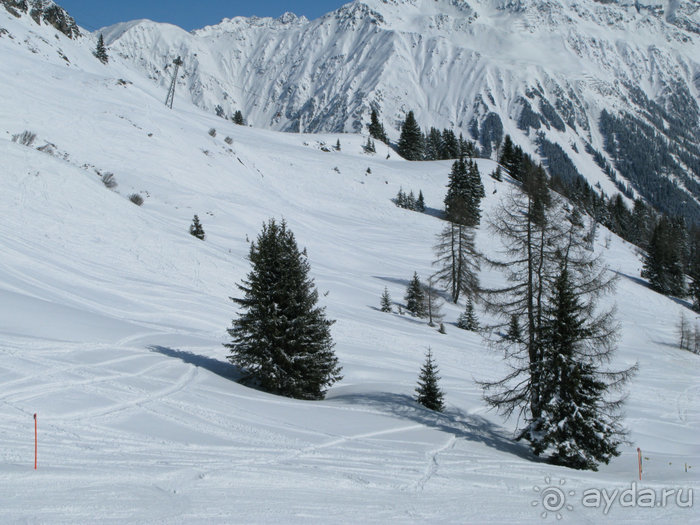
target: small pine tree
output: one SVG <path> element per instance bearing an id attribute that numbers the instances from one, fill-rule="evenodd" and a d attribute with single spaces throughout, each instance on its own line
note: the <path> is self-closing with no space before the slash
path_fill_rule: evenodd
<path id="1" fill-rule="evenodd" d="M 392 301 L 387 287 L 386 286 L 381 298 L 381 311 L 388 313 L 392 312 Z"/>
<path id="2" fill-rule="evenodd" d="M 469 298 L 466 307 L 465 312 L 461 314 L 458 320 L 457 326 L 462 329 L 475 332 L 479 330 L 478 320 L 475 313 L 472 300 L 473 299 Z"/>
<path id="3" fill-rule="evenodd" d="M 371 137 L 385 143 L 389 143 L 383 126 L 379 121 L 378 116 L 376 110 L 373 109 L 371 113 L 371 121 L 369 125 L 369 133 Z"/>
<path id="4" fill-rule="evenodd" d="M 407 302 L 406 306 L 407 310 L 417 317 L 426 317 L 425 296 L 422 285 L 416 272 L 414 274 L 413 278 L 407 288 L 405 299 Z"/>
<path id="5" fill-rule="evenodd" d="M 506 334 L 505 339 L 512 342 L 516 342 L 520 341 L 522 336 L 518 318 L 518 316 L 513 314 L 510 318 L 508 330 Z"/>
<path id="6" fill-rule="evenodd" d="M 421 212 L 421 213 L 425 212 L 425 204 L 424 197 L 422 193 L 422 190 L 419 190 L 419 195 L 416 201 L 415 211 Z"/>
<path id="7" fill-rule="evenodd" d="M 440 323 L 440 324 L 438 332 L 442 334 L 446 334 L 446 329 L 444 323 Z"/>
<path id="8" fill-rule="evenodd" d="M 395 199 L 395 205 L 401 208 L 406 208 L 406 205 L 407 197 L 402 188 L 400 188 L 396 198 Z"/>
<path id="9" fill-rule="evenodd" d="M 366 153 L 376 153 L 376 149 L 374 141 L 369 137 L 368 136 L 367 143 L 363 147 Z"/>
<path id="10" fill-rule="evenodd" d="M 192 225 L 190 225 L 189 232 L 191 235 L 196 237 L 201 240 L 205 240 L 205 233 L 199 219 L 195 213 Z"/>
<path id="11" fill-rule="evenodd" d="M 241 111 L 237 110 L 234 114 L 233 121 L 235 124 L 240 125 L 244 125 L 247 123 L 246 122 Z"/>
<path id="12" fill-rule="evenodd" d="M 444 409 L 444 395 L 438 384 L 439 379 L 437 366 L 433 359 L 430 347 L 426 355 L 426 360 L 421 369 L 417 388 L 415 390 L 417 395 L 415 399 L 418 403 L 431 410 L 442 412 Z"/>
<path id="13" fill-rule="evenodd" d="M 103 34 L 100 34 L 98 40 L 95 51 L 94 51 L 93 55 L 104 64 L 108 63 L 109 59 L 104 42 Z"/>
<path id="14" fill-rule="evenodd" d="M 412 190 L 411 190 L 406 198 L 406 208 L 412 211 L 416 211 L 416 198 Z"/>
<path id="15" fill-rule="evenodd" d="M 497 181 L 502 181 L 502 170 L 500 165 L 499 165 L 494 172 L 491 173 L 491 177 Z"/>
<path id="16" fill-rule="evenodd" d="M 336 151 L 341 151 L 341 144 L 339 139 L 338 139 L 335 147 Z"/>

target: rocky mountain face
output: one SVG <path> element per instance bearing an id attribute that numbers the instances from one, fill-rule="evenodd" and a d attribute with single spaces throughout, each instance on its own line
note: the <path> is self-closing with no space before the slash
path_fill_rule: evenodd
<path id="1" fill-rule="evenodd" d="M 4 6 L 6 10 L 15 16 L 20 17 L 22 13 L 28 13 L 37 24 L 45 23 L 54 27 L 59 31 L 70 38 L 74 38 L 80 36 L 80 31 L 74 20 L 66 11 L 51 0 L 0 0 L 0 4 Z"/>

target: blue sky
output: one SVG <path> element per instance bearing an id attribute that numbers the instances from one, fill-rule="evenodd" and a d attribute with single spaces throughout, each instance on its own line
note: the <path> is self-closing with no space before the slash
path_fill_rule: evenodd
<path id="1" fill-rule="evenodd" d="M 350 0 L 214 0 L 139 0 L 106 1 L 86 0 L 56 0 L 56 2 L 69 12 L 79 25 L 89 30 L 94 30 L 116 23 L 135 19 L 146 18 L 156 21 L 173 23 L 187 30 L 191 30 L 218 23 L 223 18 L 231 18 L 237 16 L 269 16 L 276 17 L 288 11 L 314 19 L 349 2 Z"/>

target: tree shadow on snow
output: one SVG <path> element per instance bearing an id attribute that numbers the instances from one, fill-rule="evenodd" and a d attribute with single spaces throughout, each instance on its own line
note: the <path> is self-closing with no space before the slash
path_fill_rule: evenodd
<path id="1" fill-rule="evenodd" d="M 176 358 L 188 364 L 191 364 L 209 371 L 226 379 L 238 382 L 243 375 L 239 368 L 227 362 L 208 357 L 195 354 L 191 352 L 154 345 L 148 347 L 149 350 L 172 358 Z"/>
<path id="2" fill-rule="evenodd" d="M 444 210 L 428 207 L 426 205 L 424 213 L 425 214 L 445 221 L 446 217 Z"/>
<path id="3" fill-rule="evenodd" d="M 381 412 L 412 421 L 452 435 L 459 439 L 483 444 L 494 449 L 517 456 L 529 461 L 544 462 L 542 458 L 535 456 L 525 444 L 514 441 L 506 431 L 481 416 L 466 413 L 461 410 L 454 408 L 449 409 L 444 413 L 439 413 L 420 406 L 410 395 L 378 392 L 367 394 L 353 394 L 330 396 L 329 401 L 367 406 L 374 408 Z"/>
<path id="4" fill-rule="evenodd" d="M 399 314 L 397 310 L 392 310 L 392 312 L 383 312 L 380 308 L 371 305 L 367 305 L 367 307 L 377 312 L 382 313 L 388 315 L 392 315 L 406 321 L 419 325 L 427 325 L 427 319 L 420 318 L 412 316 L 408 311 L 404 305 L 397 303 L 393 302 L 391 307 L 400 307 L 403 309 L 403 313 Z"/>
<path id="5" fill-rule="evenodd" d="M 692 303 L 686 300 L 677 297 L 671 296 L 667 296 L 658 292 L 652 288 L 648 282 L 639 277 L 631 276 L 622 272 L 613 270 L 613 274 L 614 273 L 619 276 L 627 279 L 646 288 L 651 291 L 659 293 L 659 295 L 663 295 L 674 302 L 680 306 L 684 307 L 696 313 L 693 309 Z"/>

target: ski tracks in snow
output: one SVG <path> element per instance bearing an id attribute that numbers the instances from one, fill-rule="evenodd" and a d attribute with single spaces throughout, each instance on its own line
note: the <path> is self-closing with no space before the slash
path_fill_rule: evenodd
<path id="1" fill-rule="evenodd" d="M 438 456 L 445 451 L 453 449 L 457 440 L 456 436 L 452 435 L 443 446 L 427 454 L 427 464 L 424 475 L 420 478 L 413 488 L 418 491 L 423 491 L 426 484 L 437 472 L 439 467 Z"/>

